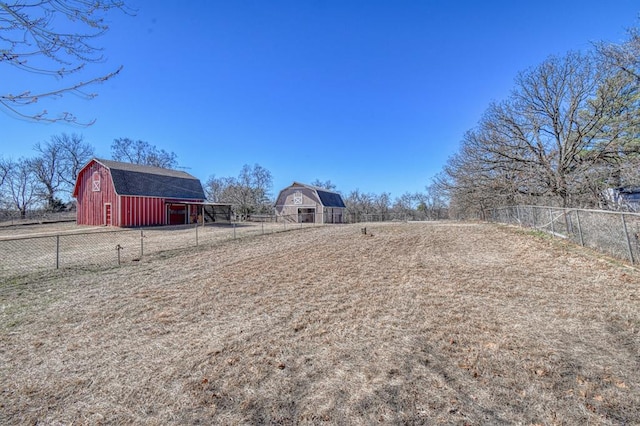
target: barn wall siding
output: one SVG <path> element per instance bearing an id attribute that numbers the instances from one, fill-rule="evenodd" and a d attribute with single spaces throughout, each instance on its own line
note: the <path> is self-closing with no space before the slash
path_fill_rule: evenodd
<path id="1" fill-rule="evenodd" d="M 121 214 L 121 227 L 134 227 L 145 226 L 162 225 L 166 224 L 165 215 L 165 198 L 149 197 L 123 196 L 121 198 L 122 203 Z"/>
<path id="2" fill-rule="evenodd" d="M 93 162 L 82 170 L 78 179 L 77 212 L 77 224 L 84 225 L 100 226 L 105 225 L 104 210 L 105 203 L 111 203 L 113 225 L 119 226 L 117 222 L 118 215 L 116 214 L 117 210 L 118 198 L 113 186 L 109 170 L 96 162 Z M 93 181 L 94 172 L 97 172 L 100 177 L 100 191 L 93 191 Z"/>
<path id="3" fill-rule="evenodd" d="M 279 206 L 276 207 L 280 215 L 291 217 L 294 221 L 298 222 L 298 209 L 314 209 L 315 213 L 314 217 L 316 222 L 321 223 L 322 219 L 322 207 L 315 193 L 308 188 L 294 187 L 293 188 L 289 188 L 282 193 L 278 202 Z M 299 192 L 302 196 L 302 200 L 300 204 L 294 204 L 294 195 Z"/>

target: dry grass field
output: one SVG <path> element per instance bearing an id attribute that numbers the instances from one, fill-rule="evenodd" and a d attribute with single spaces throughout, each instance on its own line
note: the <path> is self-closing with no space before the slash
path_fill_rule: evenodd
<path id="1" fill-rule="evenodd" d="M 640 424 L 640 273 L 584 249 L 512 228 L 481 224 L 431 223 L 369 224 L 367 236 L 360 233 L 360 225 L 328 226 L 227 241 L 187 253 L 173 252 L 155 254 L 135 263 L 98 272 L 76 270 L 36 273 L 0 283 L 0 424 L 472 424 Z"/>

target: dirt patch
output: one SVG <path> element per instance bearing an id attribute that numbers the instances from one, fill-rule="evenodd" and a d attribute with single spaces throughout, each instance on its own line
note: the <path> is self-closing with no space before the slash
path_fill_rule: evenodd
<path id="1" fill-rule="evenodd" d="M 127 423 L 162 424 L 221 423 L 230 424 L 293 423 L 524 424 L 631 424 L 640 420 L 640 335 L 640 276 L 634 270 L 615 265 L 556 242 L 489 224 L 367 224 L 367 235 L 361 234 L 361 225 L 329 226 L 228 241 L 188 254 L 157 254 L 132 265 L 93 273 L 73 271 L 23 277 L 0 289 L 0 423 L 31 423 Z"/>

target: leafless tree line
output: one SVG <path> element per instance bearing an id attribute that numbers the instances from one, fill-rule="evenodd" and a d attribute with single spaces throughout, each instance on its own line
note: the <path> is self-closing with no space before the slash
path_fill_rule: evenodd
<path id="1" fill-rule="evenodd" d="M 418 192 L 414 193 L 406 192 L 396 198 L 392 198 L 390 193 L 363 193 L 357 189 L 348 193 L 344 198 L 348 213 L 355 218 L 374 217 L 381 221 L 392 219 L 425 220 L 433 220 L 446 219 L 448 215 L 446 200 L 434 186 L 427 186 L 424 192 Z"/>
<path id="2" fill-rule="evenodd" d="M 378 220 L 388 220 L 394 218 L 403 218 L 419 220 L 432 220 L 448 218 L 445 198 L 433 187 L 427 187 L 423 193 L 405 193 L 398 197 L 393 199 L 390 193 L 384 192 L 380 194 L 362 192 L 358 188 L 345 194 L 338 190 L 336 185 L 329 180 L 323 181 L 316 179 L 310 185 L 331 191 L 340 193 L 343 197 L 348 213 L 355 218 L 374 217 Z M 245 165 L 237 177 L 221 177 L 211 176 L 206 183 L 205 191 L 210 202 L 228 203 L 232 204 L 235 213 L 243 217 L 248 217 L 254 214 L 274 214 L 275 195 L 272 191 L 272 174 L 258 163 L 253 166 Z"/>
<path id="3" fill-rule="evenodd" d="M 38 209 L 53 212 L 69 209 L 68 202 L 73 191 L 78 173 L 94 156 L 94 147 L 83 140 L 83 135 L 62 133 L 51 137 L 48 141 L 36 143 L 33 148 L 35 155 L 31 157 L 22 157 L 16 160 L 0 157 L 0 210 L 9 211 L 17 211 L 23 219 L 29 210 Z M 113 160 L 166 168 L 176 168 L 178 164 L 176 154 L 159 149 L 147 142 L 139 140 L 135 141 L 128 138 L 116 138 L 111 147 Z"/>
<path id="4" fill-rule="evenodd" d="M 93 148 L 88 144 L 84 142 L 82 136 L 75 134 L 63 134 L 50 137 L 49 141 L 34 144 L 35 157 L 27 158 L 23 157 L 16 160 L 0 158 L 0 199 L 3 209 L 17 210 L 23 218 L 28 210 L 38 207 L 51 211 L 59 211 L 65 208 L 64 198 L 73 191 L 77 174 L 93 155 Z"/>
<path id="5" fill-rule="evenodd" d="M 435 182 L 436 187 L 448 195 L 452 212 L 457 215 L 481 216 L 490 208 L 521 203 L 581 207 L 609 208 L 604 194 L 607 189 L 640 186 L 640 141 L 638 137 L 640 114 L 639 69 L 640 37 L 636 31 L 630 31 L 628 40 L 622 45 L 599 43 L 588 53 L 570 52 L 563 56 L 552 56 L 539 65 L 521 72 L 515 79 L 515 86 L 507 99 L 489 105 L 476 127 L 466 132 L 458 152 L 450 158 Z"/>
<path id="6" fill-rule="evenodd" d="M 443 195 L 434 185 L 425 187 L 425 192 L 406 192 L 395 198 L 389 193 L 385 192 L 379 194 L 362 192 L 358 189 L 352 190 L 346 194 L 342 194 L 348 213 L 355 219 L 369 217 L 373 217 L 381 221 L 397 218 L 405 218 L 411 220 L 433 220 L 446 219 L 448 215 L 446 200 Z M 330 180 L 324 181 L 316 179 L 311 185 L 332 191 L 337 191 L 337 187 Z"/>
<path id="7" fill-rule="evenodd" d="M 446 219 L 448 215 L 446 201 L 440 192 L 433 186 L 426 186 L 424 192 L 406 192 L 395 198 L 389 193 L 385 192 L 379 194 L 362 192 L 358 188 L 342 195 L 349 215 L 355 220 L 362 218 L 371 217 L 381 221 L 397 218 L 413 220 L 433 220 Z M 336 192 L 337 187 L 330 180 L 324 181 L 317 179 L 310 185 Z"/>

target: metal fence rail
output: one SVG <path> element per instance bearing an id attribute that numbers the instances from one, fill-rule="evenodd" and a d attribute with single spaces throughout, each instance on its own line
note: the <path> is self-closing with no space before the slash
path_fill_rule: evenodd
<path id="1" fill-rule="evenodd" d="M 552 207 L 530 206 L 513 206 L 490 210 L 489 217 L 490 221 L 499 223 L 514 224 L 539 230 L 556 237 L 569 239 L 578 244 L 595 249 L 616 258 L 627 260 L 633 264 L 640 262 L 640 214 L 636 213 L 604 211 L 600 210 L 574 209 Z"/>
<path id="2" fill-rule="evenodd" d="M 188 225 L 151 228 L 103 230 L 87 232 L 76 232 L 47 235 L 0 238 L 0 284 L 13 276 L 39 271 L 67 268 L 97 268 L 114 266 L 139 260 L 144 256 L 163 251 L 189 249 L 198 246 L 215 244 L 227 240 L 318 226 L 314 223 L 299 223 L 242 222 L 201 226 Z"/>

